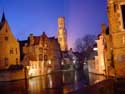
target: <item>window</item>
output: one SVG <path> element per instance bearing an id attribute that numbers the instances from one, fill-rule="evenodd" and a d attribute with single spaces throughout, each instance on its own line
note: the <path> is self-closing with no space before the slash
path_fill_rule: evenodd
<path id="1" fill-rule="evenodd" d="M 43 50 L 42 47 L 41 49 L 40 47 L 39 50 L 42 54 Z"/>
<path id="2" fill-rule="evenodd" d="M 10 54 L 11 54 L 15 53 L 13 52 L 13 48 L 10 49 Z"/>
<path id="3" fill-rule="evenodd" d="M 16 64 L 18 64 L 18 58 L 16 58 Z"/>
<path id="4" fill-rule="evenodd" d="M 45 45 L 46 49 L 48 46 L 46 42 Z"/>
<path id="5" fill-rule="evenodd" d="M 44 55 L 44 60 L 47 61 L 48 59 L 47 55 Z"/>
<path id="6" fill-rule="evenodd" d="M 5 35 L 5 40 L 8 41 L 8 37 L 6 36 Z"/>
<path id="7" fill-rule="evenodd" d="M 122 15 L 123 27 L 125 30 L 125 5 L 121 5 L 121 7 L 122 11 L 121 9 Z"/>
<path id="8" fill-rule="evenodd" d="M 114 12 L 116 12 L 116 4 L 114 4 Z"/>
<path id="9" fill-rule="evenodd" d="M 42 54 L 39 55 L 39 60 L 42 61 L 43 59 Z"/>
<path id="10" fill-rule="evenodd" d="M 48 53 L 47 52 L 47 49 L 44 49 L 44 54 Z"/>
<path id="11" fill-rule="evenodd" d="M 62 41 L 62 38 L 59 38 L 59 41 Z"/>
<path id="12" fill-rule="evenodd" d="M 118 8 L 119 8 L 118 5 L 119 4 L 114 3 L 114 12 L 117 12 Z"/>
<path id="13" fill-rule="evenodd" d="M 16 49 L 16 55 L 18 52 L 16 47 Z"/>
<path id="14" fill-rule="evenodd" d="M 47 41 L 48 40 L 45 40 L 44 47 L 47 47 L 48 46 Z"/>
<path id="15" fill-rule="evenodd" d="M 8 66 L 8 58 L 5 57 L 5 66 Z"/>

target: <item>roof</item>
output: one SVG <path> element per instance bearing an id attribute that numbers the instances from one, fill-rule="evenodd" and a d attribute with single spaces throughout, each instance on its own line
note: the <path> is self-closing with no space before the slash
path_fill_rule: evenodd
<path id="1" fill-rule="evenodd" d="M 2 20 L 1 18 L 1 23 L 5 22 L 6 20 L 4 13 L 3 11 Z"/>
<path id="2" fill-rule="evenodd" d="M 6 20 L 4 13 L 3 13 L 0 24 L 0 30 L 1 30 Z"/>

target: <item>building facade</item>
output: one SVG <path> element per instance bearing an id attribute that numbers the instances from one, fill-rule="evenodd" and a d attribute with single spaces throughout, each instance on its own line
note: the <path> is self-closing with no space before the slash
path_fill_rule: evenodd
<path id="1" fill-rule="evenodd" d="M 48 38 L 44 31 L 43 34 L 40 36 L 33 36 L 33 34 L 30 34 L 30 35 L 27 42 L 23 48 L 24 58 L 22 62 L 27 66 L 29 66 L 29 75 L 33 76 L 42 75 L 55 70 L 60 69 L 61 57 L 61 53 L 60 46 L 57 40 L 54 37 Z"/>
<path id="2" fill-rule="evenodd" d="M 7 21 L 5 17 L 4 12 L 0 23 L 0 69 L 5 69 L 9 68 L 10 65 L 15 65 L 20 63 L 20 57 L 19 44 L 18 42 L 12 33 Z"/>
<path id="3" fill-rule="evenodd" d="M 65 26 L 65 18 L 63 17 L 59 17 L 58 20 L 58 36 L 57 34 L 58 38 L 58 41 L 60 45 L 61 51 L 67 51 L 68 50 L 67 43 L 67 32 Z"/>
<path id="4" fill-rule="evenodd" d="M 101 29 L 101 33 L 97 36 L 96 43 L 93 48 L 94 52 L 94 59 L 88 61 L 88 66 L 89 72 L 92 72 L 98 74 L 106 74 L 106 70 L 105 55 L 105 38 L 104 34 L 106 33 L 106 28 L 104 24 L 102 24 Z"/>
<path id="5" fill-rule="evenodd" d="M 97 65 L 96 65 L 95 69 L 99 69 L 97 71 L 97 73 L 101 74 L 105 74 L 105 65 L 104 61 L 105 63 L 104 58 L 104 38 L 102 34 L 101 33 L 98 37 L 97 41 L 96 39 L 97 47 L 97 56 L 95 57 L 95 61 Z"/>
<path id="6" fill-rule="evenodd" d="M 113 60 L 108 60 L 113 62 L 113 68 L 111 69 L 114 69 L 114 73 L 116 77 L 125 77 L 125 0 L 107 0 L 108 6 L 107 6 L 109 26 L 109 30 L 111 37 L 112 44 L 110 48 L 111 58 L 108 58 Z"/>

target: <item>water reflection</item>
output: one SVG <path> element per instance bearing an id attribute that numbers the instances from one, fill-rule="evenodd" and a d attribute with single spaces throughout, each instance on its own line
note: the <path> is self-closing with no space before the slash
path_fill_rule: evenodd
<path id="1" fill-rule="evenodd" d="M 94 73 L 89 73 L 89 84 L 92 85 L 97 83 L 101 81 L 106 79 L 106 76 L 102 75 L 92 74 Z"/>
<path id="2" fill-rule="evenodd" d="M 59 72 L 53 73 L 46 75 L 29 79 L 27 80 L 23 80 L 8 82 L 0 82 L 0 94 L 66 94 L 73 91 L 77 91 L 78 92 L 72 94 L 89 94 L 84 91 L 83 92 L 83 88 L 90 84 L 92 85 L 96 83 L 105 79 L 105 76 L 101 75 L 89 74 L 88 76 L 87 73 L 83 73 L 83 71 L 61 71 Z M 107 88 L 105 87 L 98 92 L 107 91 L 109 92 L 109 87 Z M 106 94 L 110 94 L 111 93 L 107 93 L 103 92 Z M 110 90 L 112 90 L 111 88 Z"/>
<path id="3" fill-rule="evenodd" d="M 83 71 L 64 71 L 62 72 L 58 72 L 47 75 L 42 76 L 29 79 L 30 80 L 23 80 L 11 82 L 0 82 L 0 92 L 3 92 L 0 94 L 63 94 L 82 88 L 88 84 L 86 79 L 88 78 L 84 75 Z"/>

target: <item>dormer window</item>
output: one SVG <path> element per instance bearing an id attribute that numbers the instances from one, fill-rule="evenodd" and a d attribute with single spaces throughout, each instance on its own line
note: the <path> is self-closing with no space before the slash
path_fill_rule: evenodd
<path id="1" fill-rule="evenodd" d="M 125 5 L 121 5 L 122 18 L 123 26 L 124 30 L 125 28 Z"/>

